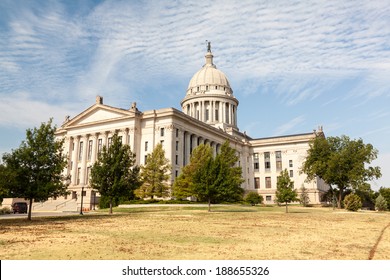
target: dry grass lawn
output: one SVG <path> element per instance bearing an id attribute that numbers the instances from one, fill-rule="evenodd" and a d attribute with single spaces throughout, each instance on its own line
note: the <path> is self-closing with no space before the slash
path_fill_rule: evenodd
<path id="1" fill-rule="evenodd" d="M 227 260 L 250 259 L 291 260 L 368 260 L 370 251 L 380 236 L 382 231 L 390 222 L 390 213 L 333 211 L 327 208 L 310 208 L 290 207 L 290 213 L 284 213 L 284 208 L 272 207 L 228 206 L 213 206 L 213 212 L 208 213 L 206 208 L 184 207 L 153 207 L 148 208 L 120 209 L 112 216 L 103 213 L 87 215 L 45 218 L 36 218 L 31 222 L 24 220 L 0 220 L 0 259 L 36 259 L 40 260 L 55 259 L 61 260 L 76 259 L 85 259 L 89 260 L 108 259 L 142 260 L 147 259 L 184 259 Z M 384 232 L 378 245 L 373 259 L 390 259 L 390 226 Z"/>

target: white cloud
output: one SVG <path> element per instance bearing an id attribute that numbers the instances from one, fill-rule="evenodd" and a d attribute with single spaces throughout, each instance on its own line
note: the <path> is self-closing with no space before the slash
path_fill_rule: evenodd
<path id="1" fill-rule="evenodd" d="M 302 116 L 299 116 L 284 124 L 275 129 L 274 135 L 282 135 L 287 134 L 292 130 L 298 126 L 305 122 L 305 118 L 302 114 Z"/>

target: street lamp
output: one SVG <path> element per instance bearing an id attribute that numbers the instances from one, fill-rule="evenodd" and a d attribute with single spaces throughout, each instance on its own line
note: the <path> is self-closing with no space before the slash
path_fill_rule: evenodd
<path id="1" fill-rule="evenodd" d="M 80 215 L 83 215 L 83 197 L 84 187 L 82 187 L 81 196 L 81 202 Z"/>

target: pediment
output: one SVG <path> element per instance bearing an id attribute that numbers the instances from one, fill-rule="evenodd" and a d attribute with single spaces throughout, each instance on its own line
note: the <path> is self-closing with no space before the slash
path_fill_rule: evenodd
<path id="1" fill-rule="evenodd" d="M 65 127 L 91 124 L 105 122 L 130 116 L 131 112 L 125 110 L 112 107 L 103 105 L 94 105 L 77 116 L 69 121 L 69 122 L 65 124 Z"/>

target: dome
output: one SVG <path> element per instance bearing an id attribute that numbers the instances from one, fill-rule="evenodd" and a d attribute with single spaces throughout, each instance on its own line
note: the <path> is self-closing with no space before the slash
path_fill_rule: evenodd
<path id="1" fill-rule="evenodd" d="M 198 71 L 193 76 L 189 83 L 185 97 L 181 102 L 182 110 L 185 114 L 218 128 L 223 129 L 229 128 L 237 129 L 237 111 L 238 101 L 234 96 L 228 80 L 224 73 L 216 68 L 216 67 L 213 63 L 213 55 L 211 51 L 210 43 L 208 43 L 208 48 L 205 56 L 206 60 L 206 64 Z"/>
<path id="2" fill-rule="evenodd" d="M 208 50 L 205 56 L 206 60 L 206 64 L 197 72 L 194 74 L 189 83 L 186 94 L 189 95 L 196 95 L 202 93 L 229 95 L 233 94 L 230 84 L 225 74 L 221 71 L 217 69 L 213 62 L 213 55 L 211 52 L 210 45 L 208 45 Z"/>

